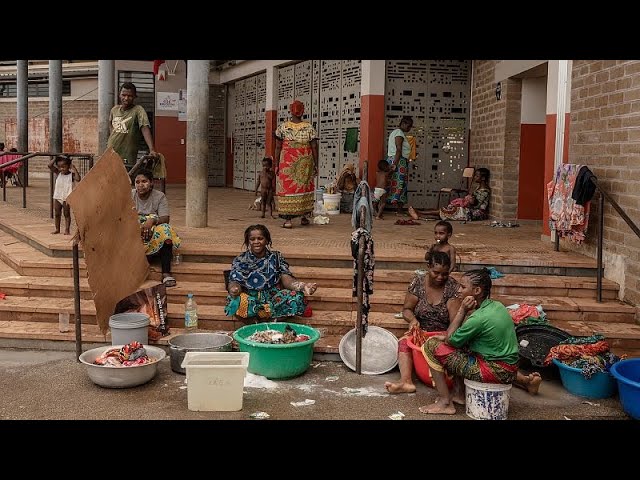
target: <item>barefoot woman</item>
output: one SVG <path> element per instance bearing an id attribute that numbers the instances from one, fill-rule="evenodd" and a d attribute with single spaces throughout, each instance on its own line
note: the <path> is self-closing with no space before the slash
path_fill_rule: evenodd
<path id="1" fill-rule="evenodd" d="M 461 301 L 456 298 L 458 282 L 449 276 L 450 264 L 450 258 L 446 252 L 433 252 L 427 262 L 427 274 L 423 276 L 416 275 L 411 282 L 406 295 L 403 311 L 403 317 L 409 324 L 409 331 L 400 339 L 398 349 L 398 359 L 401 378 L 397 383 L 386 382 L 385 387 L 389 393 L 412 393 L 417 391 L 412 379 L 413 365 L 412 353 L 407 341 L 414 328 L 419 328 L 425 331 L 446 331 L 452 318 L 458 310 Z"/>
<path id="2" fill-rule="evenodd" d="M 275 157 L 276 161 L 277 191 L 278 212 L 280 217 L 285 219 L 283 228 L 292 228 L 292 219 L 301 216 L 301 225 L 309 225 L 308 217 L 312 213 L 314 206 L 315 192 L 314 179 L 318 172 L 318 139 L 316 131 L 310 123 L 302 120 L 304 112 L 304 104 L 297 100 L 290 104 L 291 119 L 279 125 L 275 132 L 276 142 Z"/>
<path id="3" fill-rule="evenodd" d="M 461 279 L 458 296 L 464 300 L 447 330 L 447 335 L 429 338 L 423 346 L 423 351 L 431 370 L 434 382 L 439 395 L 434 404 L 419 408 L 423 414 L 456 414 L 454 403 L 465 403 L 461 395 L 455 395 L 450 391 L 445 379 L 445 371 L 454 376 L 457 383 L 457 391 L 462 392 L 463 378 L 484 383 L 510 384 L 516 380 L 518 364 L 518 343 L 513 322 L 506 308 L 500 303 L 489 298 L 492 285 L 489 270 L 483 269 L 467 271 Z"/>

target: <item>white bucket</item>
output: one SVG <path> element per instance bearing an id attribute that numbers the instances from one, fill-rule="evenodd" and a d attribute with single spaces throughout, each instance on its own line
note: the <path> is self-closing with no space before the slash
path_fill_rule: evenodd
<path id="1" fill-rule="evenodd" d="M 340 206 L 342 194 L 340 193 L 332 194 L 324 193 L 323 196 L 324 207 L 329 215 L 336 215 L 340 213 Z"/>
<path id="2" fill-rule="evenodd" d="M 464 381 L 466 393 L 466 414 L 472 418 L 482 420 L 506 420 L 508 415 L 509 399 L 512 384 L 506 384 L 482 383 L 466 379 Z"/>
<path id="3" fill-rule="evenodd" d="M 238 411 L 242 409 L 244 380 L 248 366 L 250 354 L 246 352 L 187 352 L 181 365 L 186 371 L 188 409 L 192 411 Z"/>
<path id="4" fill-rule="evenodd" d="M 148 326 L 150 322 L 149 316 L 143 313 L 131 312 L 112 315 L 109 320 L 109 324 L 111 331 L 112 341 L 112 345 L 124 345 L 134 341 L 137 341 L 144 345 L 148 345 Z"/>

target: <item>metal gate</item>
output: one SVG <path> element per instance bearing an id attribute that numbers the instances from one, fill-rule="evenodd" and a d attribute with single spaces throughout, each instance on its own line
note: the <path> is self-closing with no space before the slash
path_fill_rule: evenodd
<path id="1" fill-rule="evenodd" d="M 261 161 L 265 154 L 266 102 L 266 72 L 235 82 L 234 118 L 233 129 L 233 151 L 234 155 L 233 186 L 240 189 L 251 190 L 255 189 L 257 175 L 261 169 Z"/>
<path id="2" fill-rule="evenodd" d="M 469 107 L 470 94 L 471 60 L 387 60 L 386 65 L 385 132 L 385 156 L 389 133 L 399 126 L 401 116 L 408 115 L 414 119 L 413 130 L 408 134 L 415 136 L 418 156 L 415 163 L 416 168 L 409 171 L 409 204 L 422 208 L 435 208 L 440 187 L 460 187 L 463 169 L 468 165 Z"/>
<path id="3" fill-rule="evenodd" d="M 225 120 L 226 98 L 226 87 L 223 85 L 210 85 L 209 90 L 208 142 L 208 186 L 225 186 Z"/>
<path id="4" fill-rule="evenodd" d="M 357 128 L 359 137 L 360 118 L 361 60 L 308 60 L 278 69 L 278 123 L 285 121 L 290 117 L 288 109 L 290 103 L 296 99 L 302 101 L 306 107 L 303 119 L 312 123 L 319 136 L 319 185 L 324 185 L 335 180 L 337 175 L 345 164 L 354 163 L 357 169 L 359 161 L 359 147 L 357 152 L 344 152 L 344 146 L 347 128 Z"/>

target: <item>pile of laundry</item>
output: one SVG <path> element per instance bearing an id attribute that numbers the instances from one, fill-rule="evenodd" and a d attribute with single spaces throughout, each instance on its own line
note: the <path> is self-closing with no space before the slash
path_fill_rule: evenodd
<path id="1" fill-rule="evenodd" d="M 297 334 L 293 328 L 287 324 L 283 333 L 277 330 L 270 329 L 258 331 L 255 332 L 246 339 L 258 343 L 273 344 L 287 344 L 306 341 L 311 338 L 305 334 Z"/>

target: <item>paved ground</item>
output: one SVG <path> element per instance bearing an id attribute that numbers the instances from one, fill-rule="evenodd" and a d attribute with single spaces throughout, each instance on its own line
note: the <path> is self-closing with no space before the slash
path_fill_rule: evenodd
<path id="1" fill-rule="evenodd" d="M 384 389 L 384 382 L 398 378 L 398 370 L 382 375 L 357 375 L 340 362 L 314 360 L 310 369 L 300 377 L 285 381 L 271 381 L 250 374 L 245 381 L 242 410 L 237 412 L 194 412 L 188 410 L 185 376 L 172 372 L 168 357 L 160 362 L 157 376 L 146 385 L 128 389 L 107 389 L 94 385 L 86 373 L 84 365 L 77 362 L 72 352 L 39 351 L 0 349 L 0 420 L 89 420 L 167 420 L 171 419 L 188 420 L 249 420 L 251 414 L 260 411 L 267 412 L 272 420 L 388 420 L 388 416 L 399 411 L 405 415 L 404 420 L 471 420 L 460 406 L 455 416 L 425 416 L 417 408 L 435 399 L 435 391 L 418 382 L 418 393 L 409 395 L 388 395 Z M 616 397 L 588 402 L 565 391 L 557 380 L 544 381 L 538 396 L 532 396 L 516 387 L 512 391 L 509 410 L 509 420 L 602 420 L 627 419 Z M 296 407 L 289 403 L 307 400 L 315 400 L 315 405 Z M 338 376 L 334 382 L 326 379 L 332 376 Z"/>

